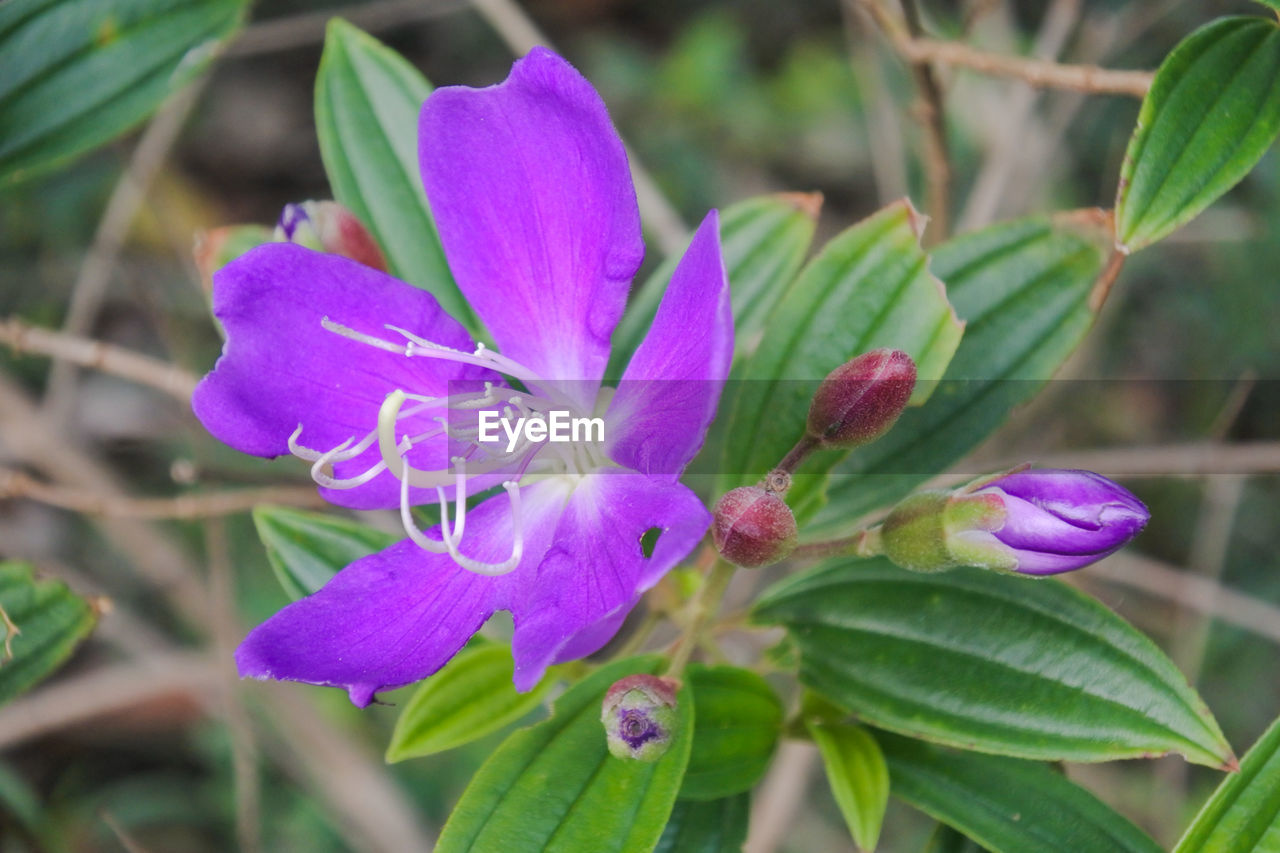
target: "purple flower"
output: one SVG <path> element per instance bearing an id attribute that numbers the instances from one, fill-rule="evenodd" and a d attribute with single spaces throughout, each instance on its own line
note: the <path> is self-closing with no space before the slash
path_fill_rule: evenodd
<path id="1" fill-rule="evenodd" d="M 222 270 L 215 279 L 215 312 L 228 332 L 224 354 L 196 391 L 194 411 L 212 434 L 241 451 L 268 457 L 290 453 L 307 459 L 326 499 L 355 509 L 398 508 L 409 538 L 347 567 L 317 593 L 292 604 L 252 631 L 235 654 L 241 675 L 345 687 L 355 705 L 366 706 L 377 691 L 418 681 L 442 667 L 497 609 L 511 611 L 516 688 L 532 688 L 549 665 L 590 654 L 610 639 L 639 597 L 696 545 L 711 521 L 705 506 L 676 478 L 701 445 L 729 368 L 733 344 L 732 317 L 714 210 L 703 222 L 674 273 L 648 336 L 632 358 L 616 391 L 600 387 L 611 337 L 643 254 L 637 205 L 622 145 L 596 92 L 571 66 L 550 51 L 538 48 L 517 62 L 505 83 L 484 89 L 442 88 L 427 98 L 420 121 L 420 161 L 424 185 L 454 278 L 497 345 L 497 352 L 475 342 L 428 294 L 353 261 L 285 243 L 262 246 Z M 509 441 L 486 441 L 484 412 L 545 423 L 560 413 L 603 420 L 603 431 L 560 444 L 529 430 Z M 438 502 L 443 523 L 425 532 L 417 529 L 410 507 Z M 465 498 L 500 485 L 503 490 L 467 510 Z M 650 551 L 640 539 L 656 528 L 660 535 Z"/>
<path id="2" fill-rule="evenodd" d="M 1027 469 L 1009 474 L 983 486 L 974 496 L 997 495 L 1003 505 L 1004 523 L 991 533 L 1003 545 L 1013 550 L 1017 572 L 1035 575 L 1055 574 L 1080 568 L 1102 559 L 1125 545 L 1143 530 L 1150 517 L 1147 507 L 1133 494 L 1113 481 L 1089 471 L 1062 469 Z"/>
<path id="3" fill-rule="evenodd" d="M 953 493 L 936 491 L 924 492 L 905 499 L 892 510 L 879 531 L 885 554 L 899 566 L 917 571 L 940 571 L 964 565 L 1031 575 L 1048 575 L 1082 568 L 1118 550 L 1139 534 L 1149 519 L 1147 507 L 1125 488 L 1095 473 L 1079 470 L 1026 468 L 979 481 Z"/>

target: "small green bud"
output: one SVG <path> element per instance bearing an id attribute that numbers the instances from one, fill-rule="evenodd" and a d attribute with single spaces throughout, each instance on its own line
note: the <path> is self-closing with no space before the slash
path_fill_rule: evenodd
<path id="1" fill-rule="evenodd" d="M 912 495 L 895 506 L 886 518 L 880 530 L 885 555 L 900 567 L 919 572 L 936 572 L 967 565 L 1009 571 L 1016 567 L 1007 550 L 986 535 L 1004 525 L 1005 509 L 999 497 L 993 495 L 929 491 Z"/>
<path id="2" fill-rule="evenodd" d="M 624 677 L 610 687 L 603 700 L 601 716 L 610 753 L 618 758 L 652 762 L 660 758 L 667 750 L 671 742 L 676 722 L 676 695 L 680 684 L 676 680 L 645 674 Z"/>

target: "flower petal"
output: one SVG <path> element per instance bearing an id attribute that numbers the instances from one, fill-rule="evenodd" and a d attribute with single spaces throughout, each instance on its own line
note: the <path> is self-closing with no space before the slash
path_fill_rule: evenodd
<path id="1" fill-rule="evenodd" d="M 717 212 L 708 213 L 674 272 L 650 330 L 629 363 L 606 415 L 610 457 L 625 467 L 674 480 L 701 447 L 731 365 L 734 342 L 733 321 L 729 287 L 719 243 Z"/>
<path id="2" fill-rule="evenodd" d="M 420 160 L 425 188 L 451 269 L 463 293 L 489 329 L 502 353 L 549 380 L 587 380 L 565 383 L 562 388 L 588 410 L 608 358 L 610 335 L 624 308 L 628 287 L 643 257 L 638 208 L 623 147 L 598 94 L 578 72 L 551 51 L 539 47 L 515 64 L 505 83 L 484 89 L 449 87 L 436 90 L 425 102 L 420 123 Z"/>
<path id="3" fill-rule="evenodd" d="M 346 338 L 321 326 L 324 318 L 357 331 L 395 342 L 399 338 L 383 326 L 389 322 L 441 345 L 470 351 L 472 344 L 464 328 L 445 313 L 431 295 L 353 261 L 281 242 L 258 247 L 215 274 L 214 311 L 228 335 L 221 358 L 196 389 L 192 408 L 211 434 L 240 451 L 269 458 L 288 453 L 288 439 L 301 423 L 300 444 L 324 452 L 353 437 L 357 442 L 376 426 L 378 411 L 387 393 L 399 389 L 427 395 L 454 394 L 497 376 L 484 369 L 436 359 L 409 358 Z M 396 507 L 399 502 L 399 482 L 385 471 L 368 484 L 349 491 L 323 490 L 333 502 L 359 508 Z M 448 466 L 444 440 L 417 446 L 409 458 L 420 467 Z M 376 445 L 357 458 L 335 465 L 336 477 L 354 476 L 379 461 Z M 433 425 L 427 412 L 401 423 L 408 432 L 427 431 Z M 434 493 L 414 492 L 421 501 L 434 500 Z"/>
<path id="4" fill-rule="evenodd" d="M 549 665 L 593 653 L 612 637 L 638 598 L 695 547 L 709 525 L 711 516 L 696 495 L 685 486 L 629 472 L 599 473 L 584 478 L 570 498 L 545 557 L 533 578 L 521 578 L 521 598 L 510 602 L 515 624 L 513 647 L 516 689 L 524 691 L 536 684 Z M 650 557 L 645 558 L 640 538 L 653 527 L 661 531 Z"/>
<path id="5" fill-rule="evenodd" d="M 549 482 L 522 489 L 526 555 L 511 575 L 494 577 L 475 574 L 456 565 L 447 554 L 429 554 L 407 540 L 349 565 L 317 592 L 284 608 L 250 633 L 235 653 L 239 671 L 243 677 L 283 679 L 346 688 L 353 703 L 364 708 L 377 692 L 421 680 L 444 666 L 500 605 L 516 575 L 534 575 L 564 506 L 565 486 Z M 467 556 L 498 563 L 510 554 L 513 527 L 509 500 L 505 494 L 489 498 L 469 513 L 462 549 Z"/>

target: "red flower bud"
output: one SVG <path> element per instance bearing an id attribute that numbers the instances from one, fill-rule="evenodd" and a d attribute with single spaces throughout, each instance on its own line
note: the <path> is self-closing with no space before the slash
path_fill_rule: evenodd
<path id="1" fill-rule="evenodd" d="M 798 530 L 794 515 L 782 496 L 758 486 L 745 486 L 727 492 L 715 506 L 712 528 L 713 541 L 717 549 L 726 560 L 740 567 L 752 568 L 766 566 L 784 559 L 796 546 Z"/>
<path id="2" fill-rule="evenodd" d="M 808 434 L 825 447 L 850 448 L 867 444 L 879 438 L 892 427 L 908 403 L 916 381 L 916 367 L 910 356 L 900 350 L 878 349 L 860 355 L 831 372 L 823 381 L 816 392 L 809 412 L 807 426 Z"/>

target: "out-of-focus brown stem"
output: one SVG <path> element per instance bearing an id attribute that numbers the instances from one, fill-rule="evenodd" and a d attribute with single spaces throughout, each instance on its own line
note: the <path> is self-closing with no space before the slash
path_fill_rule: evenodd
<path id="1" fill-rule="evenodd" d="M 44 483 L 18 471 L 0 468 L 0 498 L 23 498 L 92 516 L 152 520 L 187 520 L 225 516 L 249 511 L 258 504 L 269 503 L 303 507 L 323 507 L 325 503 L 312 486 L 290 486 L 268 487 L 162 498 L 131 498 L 113 494 L 91 492 L 75 488 Z"/>
<path id="2" fill-rule="evenodd" d="M 926 58 L 917 58 L 899 48 L 904 58 L 910 63 L 912 76 L 920 96 L 920 102 L 917 107 L 918 119 L 925 130 L 923 160 L 927 184 L 928 210 L 933 227 L 929 232 L 931 244 L 943 240 L 950 234 L 950 204 L 952 171 L 948 147 L 944 96 L 930 60 Z M 901 42 L 908 43 L 921 37 L 922 31 L 915 0 L 900 0 L 905 24 L 905 39 L 891 35 L 896 47 Z M 893 17 L 884 9 L 877 19 Z M 894 27 L 896 33 L 903 33 L 903 27 Z M 873 6 L 881 7 L 880 2 L 874 2 Z"/>
<path id="3" fill-rule="evenodd" d="M 18 354 L 29 353 L 44 356 L 97 370 L 152 387 L 183 401 L 190 399 L 198 380 L 194 375 L 168 362 L 89 338 L 31 325 L 15 317 L 0 319 L 0 344 L 6 344 Z"/>
<path id="4" fill-rule="evenodd" d="M 1075 65 L 982 51 L 960 42 L 927 38 L 908 38 L 895 43 L 899 51 L 912 61 L 933 62 L 964 68 L 990 75 L 1012 77 L 1036 87 L 1065 89 L 1094 94 L 1109 94 L 1143 98 L 1150 87 L 1154 74 L 1148 71 L 1107 69 L 1094 65 Z"/>

